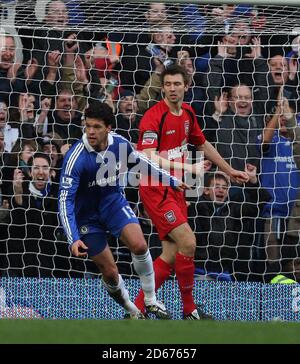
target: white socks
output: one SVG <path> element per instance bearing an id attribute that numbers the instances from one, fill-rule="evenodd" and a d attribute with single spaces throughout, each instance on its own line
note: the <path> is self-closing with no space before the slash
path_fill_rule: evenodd
<path id="1" fill-rule="evenodd" d="M 124 282 L 121 275 L 120 274 L 118 275 L 119 279 L 117 286 L 113 286 L 107 283 L 102 279 L 102 282 L 111 297 L 119 304 L 123 307 L 124 307 L 127 312 L 131 313 L 135 313 L 139 312 L 138 308 L 136 307 L 134 303 L 130 300 L 128 291 L 125 287 Z"/>
<path id="2" fill-rule="evenodd" d="M 155 282 L 152 258 L 150 254 L 149 249 L 144 255 L 138 255 L 132 254 L 132 257 L 134 268 L 140 279 L 141 283 L 141 287 L 144 293 L 145 298 L 144 299 L 146 306 L 156 304 L 155 286 Z"/>

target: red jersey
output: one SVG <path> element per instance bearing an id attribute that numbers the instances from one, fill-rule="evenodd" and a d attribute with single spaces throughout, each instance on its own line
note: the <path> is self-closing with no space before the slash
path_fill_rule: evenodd
<path id="1" fill-rule="evenodd" d="M 139 140 L 137 145 L 137 149 L 140 150 L 151 148 L 155 148 L 160 152 L 166 152 L 165 158 L 170 159 L 168 160 L 182 159 L 187 149 L 187 144 L 202 145 L 206 140 L 199 126 L 193 109 L 187 104 L 183 103 L 182 106 L 183 111 L 181 116 L 177 116 L 171 113 L 168 106 L 163 99 L 161 101 L 147 111 L 141 120 L 139 128 Z"/>
<path id="2" fill-rule="evenodd" d="M 170 111 L 168 106 L 163 99 L 145 113 L 140 123 L 140 131 L 137 149 L 140 150 L 155 148 L 159 153 L 163 152 L 161 156 L 170 160 L 175 160 L 184 162 L 186 155 L 188 144 L 201 145 L 205 142 L 205 138 L 199 126 L 195 115 L 191 107 L 183 102 L 182 107 L 183 111 L 181 116 L 173 115 Z M 153 188 L 149 177 L 148 183 L 142 178 L 140 186 L 140 196 L 145 208 L 157 229 L 161 240 L 168 240 L 168 234 L 176 227 L 187 222 L 187 208 L 184 195 L 184 192 L 171 190 L 172 188 L 160 185 Z"/>

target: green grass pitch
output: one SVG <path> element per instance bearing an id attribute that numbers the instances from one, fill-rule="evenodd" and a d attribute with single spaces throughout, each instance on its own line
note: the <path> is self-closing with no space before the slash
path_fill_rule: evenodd
<path id="1" fill-rule="evenodd" d="M 189 344 L 222 343 L 300 343 L 300 323 L 286 322 L 268 322 L 198 321 L 168 321 L 148 320 L 144 321 L 134 320 L 22 320 L 9 320 L 3 319 L 0 323 L 0 343 L 31 344 L 116 344 Z"/>

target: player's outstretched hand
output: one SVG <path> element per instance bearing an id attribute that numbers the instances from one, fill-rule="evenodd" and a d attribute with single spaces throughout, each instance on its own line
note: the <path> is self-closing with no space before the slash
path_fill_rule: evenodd
<path id="1" fill-rule="evenodd" d="M 82 249 L 85 250 L 89 249 L 88 248 L 84 243 L 84 242 L 80 240 L 76 240 L 71 246 L 71 250 L 73 255 L 77 257 L 80 257 L 87 256 L 87 252 L 86 251 L 82 251 Z"/>
<path id="2" fill-rule="evenodd" d="M 175 190 L 182 192 L 186 190 L 187 189 L 191 189 L 191 187 L 185 183 L 181 181 L 179 181 L 179 183 L 175 188 Z"/>
<path id="3" fill-rule="evenodd" d="M 247 183 L 249 179 L 249 177 L 247 173 L 242 171 L 237 171 L 239 170 L 232 169 L 232 170 L 229 176 L 230 176 L 231 181 L 241 184 L 243 183 Z"/>

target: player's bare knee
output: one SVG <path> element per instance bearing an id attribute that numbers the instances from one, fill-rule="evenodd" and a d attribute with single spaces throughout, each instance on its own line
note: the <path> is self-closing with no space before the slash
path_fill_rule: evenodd
<path id="1" fill-rule="evenodd" d="M 142 241 L 136 241 L 131 245 L 131 249 L 130 249 L 133 254 L 138 255 L 142 255 L 146 253 L 148 249 L 147 243 Z"/>
<path id="2" fill-rule="evenodd" d="M 184 242 L 183 243 L 180 248 L 180 252 L 184 255 L 189 256 L 193 256 L 195 255 L 196 247 L 196 241 L 192 240 L 188 240 Z"/>

